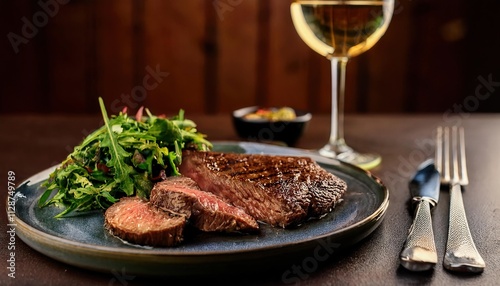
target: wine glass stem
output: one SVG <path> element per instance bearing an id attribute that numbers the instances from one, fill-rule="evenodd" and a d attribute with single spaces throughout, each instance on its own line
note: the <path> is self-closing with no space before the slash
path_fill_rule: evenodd
<path id="1" fill-rule="evenodd" d="M 352 151 L 352 149 L 346 145 L 344 138 L 344 102 L 345 90 L 346 66 L 348 61 L 348 57 L 333 57 L 330 59 L 331 63 L 332 89 L 331 90 L 332 94 L 331 119 L 331 130 L 328 144 L 320 151 L 322 154 L 331 157 L 335 157 L 339 154 Z"/>

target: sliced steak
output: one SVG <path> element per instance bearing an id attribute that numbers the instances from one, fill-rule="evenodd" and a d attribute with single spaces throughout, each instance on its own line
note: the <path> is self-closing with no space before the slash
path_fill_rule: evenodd
<path id="1" fill-rule="evenodd" d="M 241 209 L 230 205 L 211 193 L 201 191 L 196 183 L 191 178 L 179 176 L 181 177 L 169 177 L 165 180 L 156 184 L 151 191 L 150 198 L 150 202 L 162 209 L 166 210 L 186 216 L 190 222 L 197 228 L 203 231 L 233 232 L 237 231 L 248 232 L 252 232 L 258 230 L 259 226 L 255 219 L 246 213 Z"/>
<path id="2" fill-rule="evenodd" d="M 264 155 L 190 151 L 183 152 L 183 161 L 180 167 L 180 173 L 191 178 L 205 191 L 213 193 L 227 202 L 244 210 L 258 220 L 277 226 L 285 227 L 298 224 L 312 217 L 320 217 L 331 211 L 344 193 L 347 187 L 345 182 L 322 168 L 308 157 L 279 156 Z"/>
<path id="3" fill-rule="evenodd" d="M 107 209 L 105 213 L 105 228 L 109 230 L 112 234 L 128 242 L 142 245 L 159 246 L 175 246 L 183 240 L 183 232 L 186 221 L 185 217 L 172 215 L 137 197 L 125 197 Z"/>

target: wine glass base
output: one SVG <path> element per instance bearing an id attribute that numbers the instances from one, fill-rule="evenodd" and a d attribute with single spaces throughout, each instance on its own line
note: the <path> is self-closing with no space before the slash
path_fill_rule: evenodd
<path id="1" fill-rule="evenodd" d="M 330 158 L 334 158 L 339 160 L 356 166 L 366 170 L 372 169 L 380 164 L 382 159 L 380 155 L 372 153 L 359 153 L 351 149 L 345 152 L 337 153 L 333 151 L 325 146 L 325 147 L 319 150 L 320 155 Z"/>

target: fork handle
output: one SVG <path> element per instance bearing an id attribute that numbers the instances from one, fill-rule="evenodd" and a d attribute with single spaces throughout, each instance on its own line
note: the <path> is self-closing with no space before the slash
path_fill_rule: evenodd
<path id="1" fill-rule="evenodd" d="M 470 232 L 466 216 L 462 197 L 461 184 L 452 184 L 450 192 L 450 206 L 449 223 L 448 236 L 443 264 L 445 268 L 451 271 L 481 273 L 485 267 L 485 262 L 477 250 Z"/>
<path id="2" fill-rule="evenodd" d="M 430 208 L 431 204 L 427 198 L 422 198 L 418 203 L 415 212 L 414 220 L 410 228 L 408 236 L 400 255 L 400 263 L 407 269 L 413 271 L 425 271 L 433 268 L 437 262 L 437 256 L 432 225 Z"/>

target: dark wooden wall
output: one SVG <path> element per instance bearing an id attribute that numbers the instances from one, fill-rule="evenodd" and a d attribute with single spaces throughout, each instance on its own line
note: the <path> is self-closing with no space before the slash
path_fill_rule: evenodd
<path id="1" fill-rule="evenodd" d="M 25 1 L 3 0 L 0 4 L 0 61 L 0 113 L 30 112 L 53 113 L 95 113 L 99 111 L 97 97 L 103 97 L 111 113 L 126 105 L 133 110 L 144 104 L 156 113 L 172 113 L 183 107 L 189 113 L 223 113 L 248 105 L 286 105 L 323 113 L 330 112 L 330 69 L 328 61 L 311 51 L 297 36 L 289 15 L 289 0 L 194 0 L 176 1 L 154 0 L 57 0 Z M 346 105 L 347 112 L 445 112 L 462 104 L 462 111 L 500 111 L 499 88 L 500 76 L 497 1 L 465 1 L 397 0 L 393 19 L 387 33 L 373 49 L 349 62 Z M 490 85 L 479 89 L 486 96 L 477 96 L 478 86 L 487 81 Z"/>

